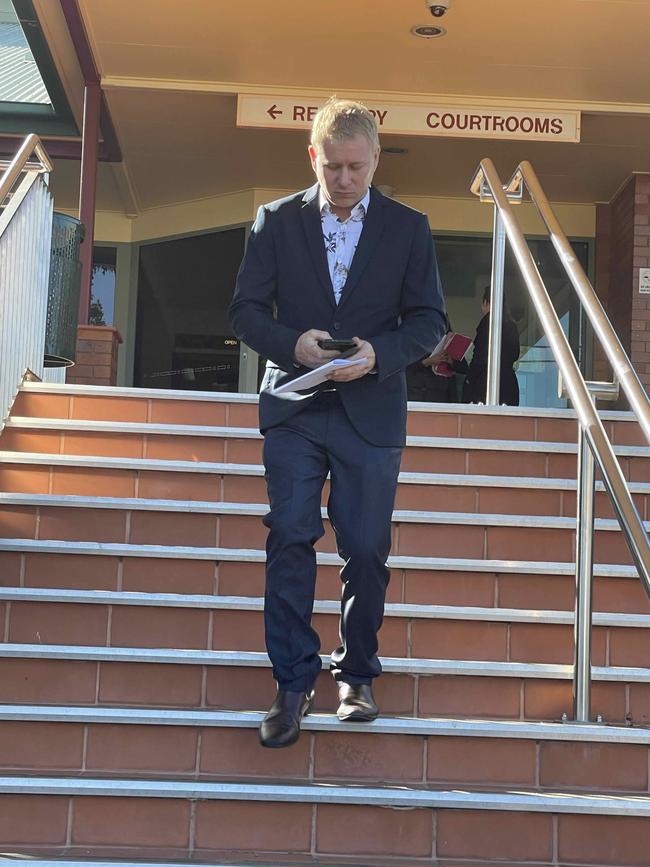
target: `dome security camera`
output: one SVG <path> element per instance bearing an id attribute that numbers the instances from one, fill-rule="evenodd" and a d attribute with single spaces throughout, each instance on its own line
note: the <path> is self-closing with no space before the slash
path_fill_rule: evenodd
<path id="1" fill-rule="evenodd" d="M 452 5 L 453 0 L 425 0 L 425 4 L 435 18 L 444 16 Z"/>

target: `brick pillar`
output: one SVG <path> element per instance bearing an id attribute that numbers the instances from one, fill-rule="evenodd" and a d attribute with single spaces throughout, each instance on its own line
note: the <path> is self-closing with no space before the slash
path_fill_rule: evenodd
<path id="1" fill-rule="evenodd" d="M 112 326 L 99 326 L 80 324 L 77 331 L 76 358 L 76 364 L 68 369 L 65 382 L 76 384 L 97 385 L 115 385 L 117 378 L 117 366 L 118 346 L 123 341 L 116 328 Z"/>
<path id="2" fill-rule="evenodd" d="M 639 294 L 639 269 L 650 267 L 650 226 L 649 222 L 650 210 L 650 175 L 646 174 L 636 174 L 634 221 L 632 299 L 631 338 L 631 360 L 647 392 L 650 385 L 650 294 Z"/>
<path id="3" fill-rule="evenodd" d="M 650 295 L 639 295 L 639 267 L 650 267 L 650 224 L 650 174 L 635 174 L 627 181 L 609 204 L 598 205 L 596 212 L 596 291 L 621 341 L 646 389 L 650 386 Z M 598 347 L 594 350 L 594 379 L 611 379 L 611 369 Z"/>

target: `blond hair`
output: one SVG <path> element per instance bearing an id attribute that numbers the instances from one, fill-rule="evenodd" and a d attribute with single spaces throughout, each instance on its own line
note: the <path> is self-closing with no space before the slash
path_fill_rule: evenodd
<path id="1" fill-rule="evenodd" d="M 360 134 L 366 137 L 374 149 L 379 148 L 379 140 L 378 131 L 375 119 L 371 112 L 363 105 L 356 101 L 340 99 L 334 96 L 330 98 L 314 117 L 311 134 L 311 143 L 315 148 L 327 139 L 337 141 L 352 138 L 356 135 Z"/>

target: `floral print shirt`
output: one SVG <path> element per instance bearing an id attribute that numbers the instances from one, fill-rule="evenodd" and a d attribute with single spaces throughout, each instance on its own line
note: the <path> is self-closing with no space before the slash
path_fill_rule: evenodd
<path id="1" fill-rule="evenodd" d="M 370 198 L 369 189 L 364 197 L 352 210 L 350 217 L 344 221 L 340 220 L 330 209 L 331 208 L 321 189 L 319 199 L 322 228 L 330 275 L 336 303 L 338 304 L 345 285 L 355 251 L 359 241 Z"/>

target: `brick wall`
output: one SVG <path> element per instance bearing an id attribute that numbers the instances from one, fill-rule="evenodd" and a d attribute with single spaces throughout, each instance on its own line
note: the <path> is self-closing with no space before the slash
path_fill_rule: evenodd
<path id="1" fill-rule="evenodd" d="M 609 204 L 598 205 L 596 211 L 596 290 L 614 327 L 642 382 L 646 388 L 650 385 L 650 295 L 638 295 L 638 267 L 650 267 L 650 174 L 636 174 L 631 177 Z M 594 348 L 594 379 L 611 379 L 611 369 L 599 347 Z"/>
<path id="2" fill-rule="evenodd" d="M 122 340 L 117 329 L 111 326 L 101 326 L 79 325 L 77 330 L 76 361 L 75 365 L 68 369 L 66 379 L 67 383 L 94 385 L 115 385 L 117 380 L 117 365 L 118 347 Z"/>
<path id="3" fill-rule="evenodd" d="M 650 205 L 650 175 L 635 175 L 634 217 L 633 260 L 633 271 L 631 287 L 632 300 L 631 333 L 631 361 L 647 391 L 650 384 L 650 295 L 639 294 L 639 267 L 650 267 L 650 227 L 649 223 Z"/>
<path id="4" fill-rule="evenodd" d="M 633 261 L 635 178 L 632 177 L 610 204 L 611 213 L 609 278 L 607 311 L 611 321 L 626 351 L 630 353 L 631 331 L 631 310 L 632 298 L 631 294 Z"/>

